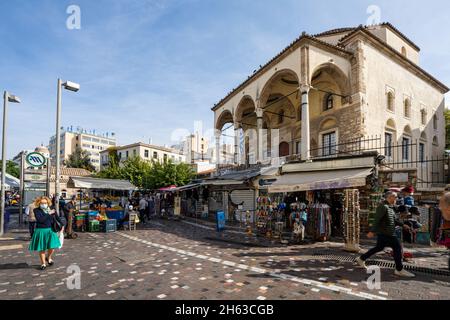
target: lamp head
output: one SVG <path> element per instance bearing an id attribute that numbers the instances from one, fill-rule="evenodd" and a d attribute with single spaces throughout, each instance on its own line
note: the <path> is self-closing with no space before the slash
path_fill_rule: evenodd
<path id="1" fill-rule="evenodd" d="M 67 90 L 75 92 L 78 92 L 80 89 L 80 85 L 77 83 L 76 83 L 69 81 L 65 81 L 67 82 L 63 83 L 63 87 Z"/>
<path id="2" fill-rule="evenodd" d="M 18 97 L 14 95 L 8 94 L 8 101 L 12 103 L 21 103 L 21 99 Z"/>

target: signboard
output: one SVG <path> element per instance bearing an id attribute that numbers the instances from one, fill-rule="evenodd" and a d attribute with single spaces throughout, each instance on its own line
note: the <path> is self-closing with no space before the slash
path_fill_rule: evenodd
<path id="1" fill-rule="evenodd" d="M 406 171 L 405 173 L 392 173 L 392 182 L 397 183 L 407 183 L 409 180 L 409 175 Z"/>
<path id="2" fill-rule="evenodd" d="M 225 217 L 225 213 L 222 211 L 218 211 L 216 215 L 217 229 L 218 232 L 224 231 L 225 227 L 225 221 L 226 221 Z"/>
<path id="3" fill-rule="evenodd" d="M 28 154 L 25 159 L 27 164 L 33 167 L 41 167 L 45 165 L 46 163 L 46 159 L 44 155 L 40 153 L 34 152 L 29 154 Z"/>
<path id="4" fill-rule="evenodd" d="M 25 174 L 24 177 L 24 181 L 31 181 L 29 182 L 38 181 L 45 182 L 47 181 L 47 177 L 46 175 L 38 174 Z"/>
<path id="5" fill-rule="evenodd" d="M 25 182 L 24 185 L 26 191 L 46 191 L 47 187 L 47 185 L 46 183 L 30 182 Z"/>

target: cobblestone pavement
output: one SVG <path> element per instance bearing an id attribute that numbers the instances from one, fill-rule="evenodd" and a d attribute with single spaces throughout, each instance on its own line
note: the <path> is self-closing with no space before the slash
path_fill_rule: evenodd
<path id="1" fill-rule="evenodd" d="M 332 255 L 353 258 L 343 250 L 340 243 L 323 243 L 300 246 L 287 246 L 247 237 L 237 227 L 219 235 L 210 224 L 197 225 L 192 221 L 176 221 L 154 220 L 145 229 L 107 234 L 101 233 L 84 233 L 76 240 L 66 240 L 63 249 L 58 252 L 55 258 L 56 264 L 45 271 L 38 271 L 38 258 L 27 251 L 26 233 L 11 233 L 0 242 L 0 299 L 14 300 L 21 299 L 152 299 L 237 300 L 302 299 L 340 300 L 349 299 L 450 299 L 450 277 L 419 273 L 415 279 L 407 280 L 394 277 L 392 269 L 381 269 L 381 289 L 369 290 L 365 280 L 370 276 L 362 269 L 358 268 L 349 260 L 330 260 L 317 255 Z M 414 249 L 417 257 L 414 263 L 435 268 L 445 268 L 445 251 L 435 248 Z M 69 290 L 66 284 L 75 283 L 66 269 L 75 264 L 81 268 L 81 290 Z M 383 255 L 378 258 L 389 258 Z"/>

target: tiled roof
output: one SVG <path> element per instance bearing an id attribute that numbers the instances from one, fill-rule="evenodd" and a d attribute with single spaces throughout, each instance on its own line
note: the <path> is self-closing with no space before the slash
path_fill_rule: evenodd
<path id="1" fill-rule="evenodd" d="M 368 33 L 368 29 L 379 26 L 384 26 L 389 28 L 399 36 L 401 37 L 413 47 L 420 52 L 420 48 L 413 42 L 390 23 L 386 22 L 377 25 L 353 27 L 341 28 L 333 29 L 317 34 L 311 36 L 303 32 L 301 36 L 296 39 L 273 58 L 264 65 L 262 66 L 243 82 L 231 91 L 212 108 L 213 112 L 216 110 L 225 102 L 237 91 L 243 88 L 260 74 L 272 63 L 293 47 L 303 39 L 308 39 L 326 46 L 333 49 L 352 55 L 352 53 L 345 50 L 342 44 L 346 39 L 360 30 L 364 30 Z M 316 38 L 320 37 L 342 33 L 347 32 L 350 32 L 338 41 L 339 42 L 336 46 Z M 425 73 L 426 77 L 445 89 L 447 87 L 412 62 L 409 63 L 413 64 L 420 72 Z M 387 43 L 383 42 L 386 47 L 391 48 Z M 376 38 L 373 34 L 372 36 Z"/>
<path id="2" fill-rule="evenodd" d="M 357 28 L 353 27 L 348 27 L 346 28 L 339 28 L 330 30 L 317 34 L 313 35 L 313 37 L 320 37 L 332 35 L 341 33 L 346 32 L 352 31 Z"/>
<path id="3" fill-rule="evenodd" d="M 333 45 L 329 43 L 316 38 L 303 32 L 301 36 L 296 39 L 279 53 L 264 65 L 259 68 L 253 75 L 249 76 L 247 80 L 240 84 L 239 86 L 228 93 L 225 98 L 218 102 L 212 109 L 214 111 L 237 91 L 244 87 L 250 82 L 257 76 L 261 74 L 267 67 L 292 48 L 302 40 L 305 39 L 312 41 L 325 46 L 333 50 L 337 50 L 345 54 L 349 55 L 353 55 L 352 53 L 346 50 L 340 46 Z"/>

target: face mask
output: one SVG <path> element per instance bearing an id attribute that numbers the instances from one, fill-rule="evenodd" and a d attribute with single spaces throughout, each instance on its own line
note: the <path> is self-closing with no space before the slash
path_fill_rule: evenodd
<path id="1" fill-rule="evenodd" d="M 40 208 L 44 210 L 48 209 L 48 204 L 42 204 L 41 203 Z"/>

